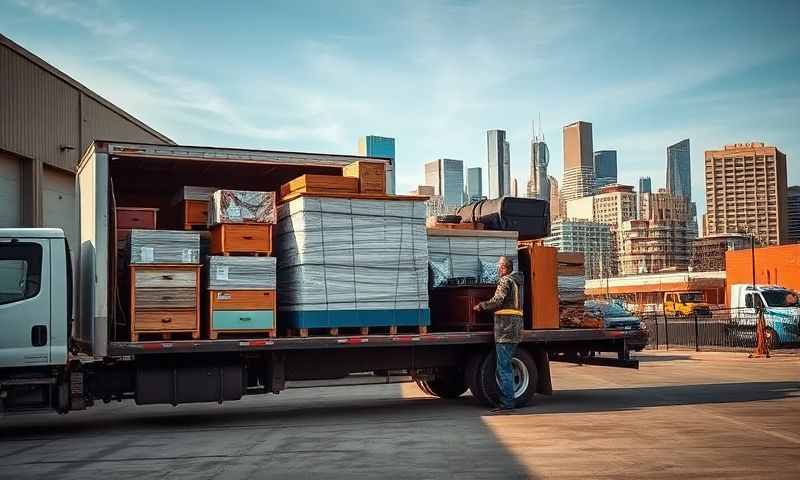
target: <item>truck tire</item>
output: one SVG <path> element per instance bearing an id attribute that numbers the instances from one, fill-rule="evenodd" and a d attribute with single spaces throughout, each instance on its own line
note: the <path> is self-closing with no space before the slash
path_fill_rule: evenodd
<path id="1" fill-rule="evenodd" d="M 417 383 L 421 390 L 430 395 L 447 399 L 454 399 L 459 397 L 467 391 L 468 387 L 465 381 L 463 372 L 453 368 L 446 369 L 437 369 L 433 379 L 425 380 L 418 380 Z"/>
<path id="2" fill-rule="evenodd" d="M 517 348 L 512 361 L 512 366 L 514 373 L 515 399 L 515 408 L 520 408 L 526 406 L 534 395 L 538 384 L 538 372 L 535 360 L 531 354 L 523 348 Z M 480 382 L 483 393 L 491 405 L 499 407 L 499 393 L 495 373 L 495 353 L 488 354 L 480 369 Z"/>
<path id="3" fill-rule="evenodd" d="M 464 373 L 465 382 L 475 399 L 482 405 L 489 407 L 494 406 L 485 394 L 480 379 L 480 373 L 482 365 L 490 355 L 485 352 L 479 352 L 474 354 L 468 359 Z"/>

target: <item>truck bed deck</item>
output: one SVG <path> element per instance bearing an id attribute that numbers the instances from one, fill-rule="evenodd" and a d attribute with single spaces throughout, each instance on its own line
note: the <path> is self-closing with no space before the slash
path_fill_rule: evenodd
<path id="1" fill-rule="evenodd" d="M 239 352 L 269 350 L 293 350 L 350 348 L 428 346 L 489 343 L 493 341 L 493 332 L 436 332 L 425 334 L 367 335 L 353 335 L 248 339 L 188 340 L 121 342 L 110 342 L 109 347 L 109 356 L 123 356 L 153 354 L 170 352 L 179 353 L 204 352 Z M 582 342 L 623 341 L 636 344 L 645 344 L 647 335 L 643 330 L 594 329 L 556 329 L 552 330 L 523 330 L 523 343 L 556 344 L 572 342 Z"/>

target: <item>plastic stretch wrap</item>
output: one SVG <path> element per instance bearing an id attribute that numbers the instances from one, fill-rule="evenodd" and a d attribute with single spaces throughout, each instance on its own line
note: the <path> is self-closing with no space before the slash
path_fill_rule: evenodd
<path id="1" fill-rule="evenodd" d="M 130 236 L 130 264 L 199 264 L 200 252 L 200 236 L 199 232 L 185 231 L 159 230 L 147 230 L 133 229 Z"/>
<path id="2" fill-rule="evenodd" d="M 237 190 L 217 190 L 210 196 L 209 205 L 208 225 L 211 226 L 223 223 L 254 223 L 275 224 L 275 193 Z"/>
<path id="3" fill-rule="evenodd" d="M 283 310 L 294 311 L 319 310 L 378 310 L 427 309 L 428 255 L 425 224 L 425 202 L 327 198 L 303 196 L 278 207 L 277 242 L 279 307 Z"/>
<path id="4" fill-rule="evenodd" d="M 207 260 L 208 289 L 213 290 L 263 290 L 276 288 L 276 259 L 272 257 L 245 257 L 223 256 L 209 256 Z"/>
<path id="5" fill-rule="evenodd" d="M 493 238 L 486 235 L 490 232 L 482 231 L 482 236 L 469 237 L 461 235 L 457 236 L 437 235 L 428 237 L 428 244 L 430 260 L 437 263 L 446 262 L 450 265 L 449 272 L 450 278 L 461 278 L 466 277 L 475 278 L 477 283 L 483 283 L 487 279 L 487 275 L 482 275 L 481 263 L 496 265 L 500 256 L 510 257 L 514 262 L 515 269 L 517 269 L 517 243 L 515 239 L 504 236 Z"/>

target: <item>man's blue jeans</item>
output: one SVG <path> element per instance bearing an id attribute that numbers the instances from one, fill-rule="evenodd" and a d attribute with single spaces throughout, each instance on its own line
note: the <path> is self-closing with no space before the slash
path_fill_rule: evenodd
<path id="1" fill-rule="evenodd" d="M 514 386 L 512 364 L 512 360 L 517 344 L 515 343 L 496 343 L 496 379 L 498 387 L 499 399 L 499 407 L 504 408 L 514 408 Z"/>

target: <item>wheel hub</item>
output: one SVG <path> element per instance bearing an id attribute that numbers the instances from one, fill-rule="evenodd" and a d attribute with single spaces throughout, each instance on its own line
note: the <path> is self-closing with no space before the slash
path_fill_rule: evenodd
<path id="1" fill-rule="evenodd" d="M 516 357 L 512 359 L 512 371 L 514 387 L 514 397 L 517 398 L 521 396 L 528 388 L 530 381 L 530 373 L 524 363 Z"/>

